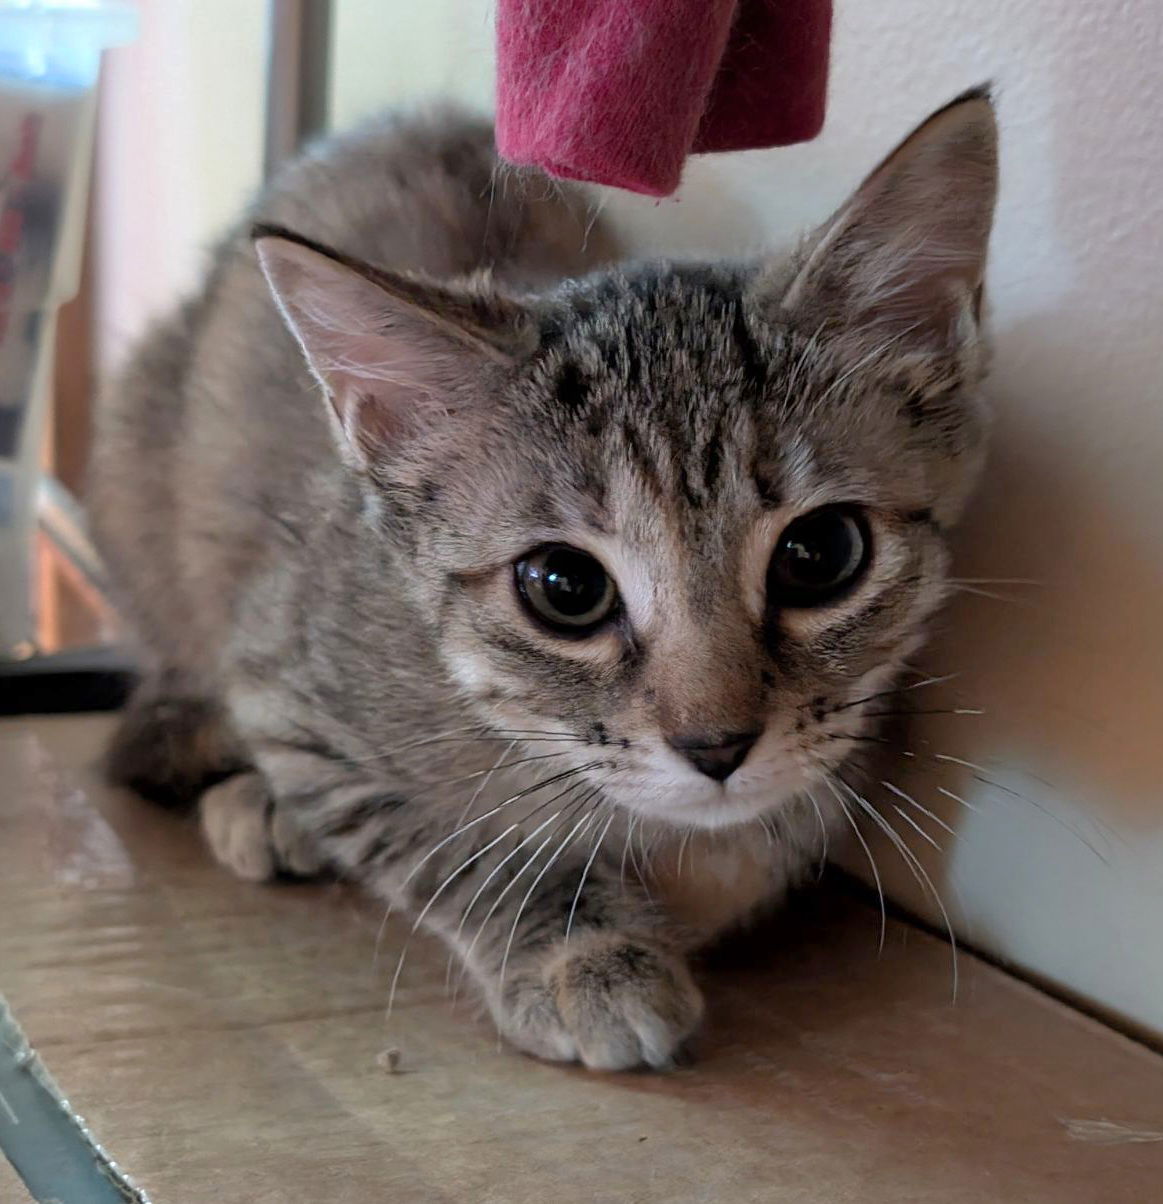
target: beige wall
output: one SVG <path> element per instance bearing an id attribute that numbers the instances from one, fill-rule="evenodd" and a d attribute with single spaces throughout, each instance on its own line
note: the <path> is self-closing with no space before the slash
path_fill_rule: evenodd
<path id="1" fill-rule="evenodd" d="M 143 324 L 196 282 L 208 247 L 237 213 L 261 177 L 267 5 L 263 0 L 140 0 L 141 30 L 137 43 L 107 53 L 103 78 L 95 190 L 99 369 L 108 370 Z"/>
<path id="2" fill-rule="evenodd" d="M 485 0 L 426 0 L 422 3 L 403 3 L 395 0 L 333 0 L 331 122 L 339 129 L 384 107 L 436 96 L 454 96 L 483 110 L 490 108 L 494 73 L 492 49 L 493 5 Z"/>

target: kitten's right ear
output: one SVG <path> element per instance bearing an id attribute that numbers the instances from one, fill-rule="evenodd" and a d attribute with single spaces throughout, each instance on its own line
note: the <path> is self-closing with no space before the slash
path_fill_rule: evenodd
<path id="1" fill-rule="evenodd" d="M 258 226 L 254 231 L 255 247 L 264 274 L 286 323 L 302 348 L 310 369 L 324 389 L 356 463 L 361 466 L 388 457 L 411 437 L 431 427 L 452 410 L 461 387 L 492 366 L 512 366 L 536 347 L 534 323 L 516 303 L 491 292 L 441 285 L 416 277 L 388 273 L 354 261 L 282 229 Z"/>

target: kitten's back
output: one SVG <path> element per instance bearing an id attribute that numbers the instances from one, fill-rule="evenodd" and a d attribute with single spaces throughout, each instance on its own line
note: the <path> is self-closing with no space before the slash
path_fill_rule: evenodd
<path id="1" fill-rule="evenodd" d="M 248 234 L 254 222 L 275 223 L 372 265 L 448 278 L 488 269 L 518 289 L 581 273 L 610 256 L 599 230 L 587 229 L 588 215 L 579 198 L 542 179 L 499 169 L 488 124 L 446 108 L 413 117 L 376 120 L 343 137 L 322 142 L 283 170 L 215 253 L 202 289 L 149 333 L 98 406 L 89 497 L 94 532 L 137 634 L 163 667 L 200 676 L 229 637 L 235 607 L 253 573 L 271 569 L 271 557 L 295 557 L 295 542 L 325 500 L 312 491 L 315 479 L 335 455 L 318 391 L 262 280 Z"/>

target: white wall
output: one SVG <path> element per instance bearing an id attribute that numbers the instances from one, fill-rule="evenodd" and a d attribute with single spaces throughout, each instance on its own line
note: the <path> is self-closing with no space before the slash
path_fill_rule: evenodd
<path id="1" fill-rule="evenodd" d="M 1016 602 L 965 595 L 952 608 L 926 664 L 962 677 L 931 691 L 932 705 L 986 708 L 986 715 L 931 719 L 914 744 L 920 771 L 891 778 L 957 831 L 952 838 L 925 815 L 901 804 L 946 850 L 940 855 L 892 811 L 887 812 L 931 874 L 959 929 L 972 940 L 1159 1034 L 1163 1028 L 1163 335 L 1163 5 L 1151 0 L 1096 5 L 980 0 L 968 7 L 957 0 L 839 0 L 829 113 L 824 135 L 808 146 L 695 161 L 679 198 L 661 203 L 616 195 L 605 204 L 639 251 L 736 251 L 778 241 L 824 216 L 913 123 L 969 85 L 991 78 L 997 82 L 1003 128 L 1003 188 L 990 273 L 997 351 L 992 387 L 998 413 L 993 464 L 958 551 L 960 576 L 1037 578 L 1041 587 L 984 586 Z M 456 0 L 420 7 L 340 0 L 333 113 L 340 124 L 382 104 L 442 90 L 484 106 L 492 89 L 486 0 Z M 874 846 L 890 891 L 927 915 L 937 913 L 890 847 Z M 998 787 L 988 786 L 962 765 L 930 759 L 936 753 L 976 762 Z M 940 786 L 965 799 L 972 811 L 937 792 Z"/>
<path id="2" fill-rule="evenodd" d="M 177 296 L 195 285 L 209 245 L 237 214 L 261 178 L 266 45 L 266 0 L 138 0 L 142 26 L 136 43 L 107 53 L 104 65 L 97 151 L 95 250 L 97 260 L 98 368 L 107 373 L 148 319 L 170 307 Z"/>

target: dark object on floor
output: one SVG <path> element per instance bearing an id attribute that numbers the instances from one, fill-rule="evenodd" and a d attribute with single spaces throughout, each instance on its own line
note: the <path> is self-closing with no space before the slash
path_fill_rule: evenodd
<path id="1" fill-rule="evenodd" d="M 117 710 L 124 704 L 136 681 L 135 669 L 124 650 L 113 647 L 79 649 L 13 662 L 0 662 L 0 716 L 37 715 Z"/>

